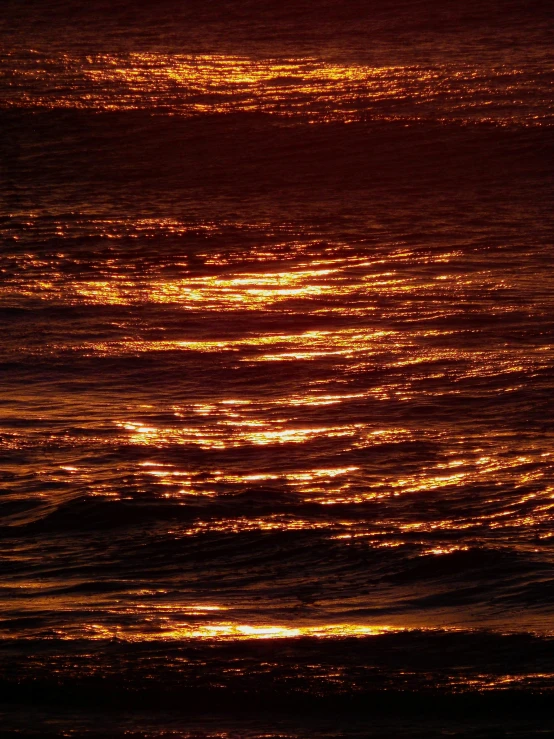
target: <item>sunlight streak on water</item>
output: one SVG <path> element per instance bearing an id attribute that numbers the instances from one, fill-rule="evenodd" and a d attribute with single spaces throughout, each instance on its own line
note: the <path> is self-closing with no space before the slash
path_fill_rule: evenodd
<path id="1" fill-rule="evenodd" d="M 14 734 L 69 735 L 80 727 L 32 717 L 87 706 L 108 726 L 118 705 L 155 722 L 165 706 L 188 718 L 198 711 L 216 722 L 219 710 L 303 712 L 312 719 L 315 713 L 365 713 L 360 732 L 397 736 L 374 723 L 374 709 L 432 715 L 437 735 L 448 730 L 439 721 L 466 691 L 483 716 L 490 706 L 511 707 L 516 692 L 548 713 L 553 678 L 554 458 L 553 448 L 554 300 L 550 153 L 552 146 L 551 13 L 530 3 L 387 3 L 324 2 L 319 14 L 310 0 L 170 3 L 173 12 L 126 0 L 101 4 L 8 0 L 0 26 L 1 205 L 0 210 L 0 538 L 3 545 L 0 590 L 0 679 L 4 704 L 14 700 Z M 181 732 L 178 723 L 143 732 L 130 714 L 120 733 L 153 736 Z M 247 737 L 304 737 L 274 725 Z M 221 739 L 244 733 L 223 729 L 209 734 Z M 464 709 L 458 715 L 468 727 L 475 717 Z"/>
<path id="2" fill-rule="evenodd" d="M 313 122 L 341 121 L 346 123 L 362 120 L 369 115 L 377 118 L 415 120 L 424 119 L 438 107 L 444 119 L 492 122 L 502 125 L 514 124 L 540 125 L 548 120 L 540 106 L 532 107 L 526 93 L 530 84 L 547 94 L 548 79 L 543 79 L 541 67 L 533 68 L 528 61 L 525 70 L 509 64 L 490 65 L 448 64 L 397 66 L 375 66 L 335 63 L 314 57 L 269 59 L 217 54 L 173 55 L 157 53 L 100 54 L 83 56 L 47 54 L 28 52 L 3 56 L 2 66 L 9 71 L 10 84 L 5 91 L 3 107 L 66 108 L 107 111 L 147 110 L 189 116 L 255 112 L 289 118 L 302 116 Z M 45 86 L 50 90 L 46 97 L 42 92 Z"/>

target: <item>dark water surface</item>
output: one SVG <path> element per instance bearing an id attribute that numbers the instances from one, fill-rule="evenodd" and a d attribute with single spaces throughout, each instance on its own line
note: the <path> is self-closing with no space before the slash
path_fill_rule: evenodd
<path id="1" fill-rule="evenodd" d="M 0 461 L 2 573 L 0 599 L 2 717 L 5 736 L 272 737 L 554 736 L 549 708 L 554 690 L 554 323 L 552 15 L 549 3 L 359 2 L 50 2 L 5 0 L 0 21 L 0 232 Z"/>

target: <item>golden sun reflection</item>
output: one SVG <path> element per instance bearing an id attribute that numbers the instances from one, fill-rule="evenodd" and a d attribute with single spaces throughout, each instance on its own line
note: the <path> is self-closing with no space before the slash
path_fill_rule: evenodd
<path id="1" fill-rule="evenodd" d="M 234 312 L 270 311 L 283 315 L 301 312 L 315 315 L 367 316 L 383 309 L 379 302 L 383 295 L 401 300 L 430 299 L 428 308 L 419 305 L 419 319 L 436 317 L 436 300 L 442 300 L 441 315 L 459 313 L 464 301 L 475 291 L 502 291 L 508 288 L 492 271 L 464 274 L 453 271 L 444 280 L 418 278 L 404 268 L 455 263 L 462 254 L 454 251 L 432 255 L 391 248 L 386 259 L 378 255 L 370 259 L 355 253 L 355 244 L 338 243 L 328 247 L 329 254 L 323 259 L 309 238 L 303 241 L 291 238 L 276 249 L 280 263 L 271 269 L 263 251 L 255 249 L 218 257 L 216 252 L 199 255 L 191 265 L 186 254 L 167 263 L 174 274 L 169 278 L 163 264 L 148 259 L 144 264 L 130 266 L 124 259 L 106 259 L 89 264 L 76 275 L 69 269 L 70 261 L 65 254 L 51 255 L 46 263 L 31 251 L 13 256 L 22 279 L 10 278 L 0 289 L 0 300 L 3 292 L 68 304 L 130 305 L 157 304 L 178 305 L 187 311 Z M 241 348 L 231 339 L 197 341 L 193 339 L 148 341 L 137 337 L 131 341 L 100 341 L 79 348 L 105 354 L 113 354 L 176 350 L 225 351 Z M 174 235 L 186 236 L 192 227 L 184 223 L 151 222 L 146 223 L 92 222 L 70 225 L 77 236 L 83 231 L 99 237 L 120 238 L 146 238 L 146 233 L 161 238 Z M 295 354 L 344 352 L 346 345 L 333 348 L 318 340 L 317 345 L 279 352 L 285 359 Z M 415 319 L 409 307 L 394 303 L 390 318 Z M 381 334 L 372 328 L 373 338 L 401 339 L 398 332 L 383 330 Z M 217 236 L 226 225 L 196 224 L 195 230 L 212 229 Z M 397 358 L 398 366 L 420 359 L 403 356 Z M 364 348 L 354 336 L 353 355 Z M 510 306 L 491 305 L 490 310 L 508 311 Z M 240 224 L 235 227 L 247 233 L 252 224 Z M 205 264 L 198 275 L 198 259 Z M 246 262 L 254 262 L 256 266 L 246 269 Z M 266 341 L 276 343 L 268 333 Z"/>
<path id="2" fill-rule="evenodd" d="M 171 340 L 130 340 L 106 342 L 98 342 L 80 347 L 84 350 L 107 356 L 128 355 L 150 352 L 159 352 L 180 351 L 210 353 L 241 352 L 240 362 L 273 362 L 341 357 L 348 359 L 360 355 L 367 355 L 381 353 L 387 348 L 391 350 L 398 349 L 400 345 L 395 345 L 395 339 L 399 334 L 393 331 L 367 329 L 363 331 L 352 329 L 307 331 L 301 333 L 285 334 L 264 333 L 235 339 Z M 268 351 L 273 346 L 276 350 Z"/>
<path id="3" fill-rule="evenodd" d="M 128 439 L 132 444 L 159 447 L 177 444 L 193 444 L 204 449 L 223 449 L 242 446 L 246 444 L 261 446 L 276 444 L 302 444 L 320 437 L 328 438 L 339 437 L 354 437 L 363 424 L 348 424 L 333 426 L 301 427 L 284 426 L 284 420 L 276 420 L 269 426 L 262 421 L 220 420 L 213 428 L 205 424 L 200 427 L 159 428 L 132 421 L 118 422 L 115 424 L 129 433 Z"/>
<path id="4" fill-rule="evenodd" d="M 368 625 L 344 623 L 298 626 L 266 624 L 245 624 L 228 621 L 205 624 L 184 624 L 175 623 L 166 627 L 162 624 L 158 624 L 158 628 L 150 632 L 143 631 L 139 633 L 101 624 L 90 624 L 84 628 L 82 636 L 91 639 L 118 639 L 131 642 L 186 640 L 184 639 L 226 641 L 291 639 L 302 637 L 325 639 L 375 636 L 391 632 L 396 633 L 409 630 L 400 626 Z M 78 638 L 77 635 L 65 638 Z"/>
<path id="5" fill-rule="evenodd" d="M 474 677 L 460 676 L 462 677 L 451 677 L 448 683 L 450 687 L 463 692 L 470 690 L 488 691 L 511 690 L 524 688 L 541 689 L 545 682 L 551 683 L 554 677 L 554 672 L 529 672 L 531 673 L 503 674 L 479 674 Z"/>
<path id="6" fill-rule="evenodd" d="M 422 120 L 431 111 L 441 119 L 484 121 L 505 125 L 517 119 L 520 125 L 541 125 L 545 117 L 544 107 L 529 105 L 529 74 L 534 87 L 547 99 L 548 86 L 541 69 L 527 64 L 526 74 L 515 65 L 434 63 L 432 67 L 420 64 L 380 66 L 358 63 L 341 63 L 314 57 L 257 58 L 228 54 L 166 54 L 157 52 L 105 53 L 82 55 L 51 52 L 46 56 L 34 51 L 31 59 L 12 54 L 3 62 L 11 80 L 1 107 L 24 106 L 106 111 L 147 110 L 158 114 L 192 116 L 249 112 L 288 118 L 302 116 L 312 123 L 338 122 L 349 123 L 364 120 L 368 115 L 385 120 Z"/>
<path id="7" fill-rule="evenodd" d="M 211 497 L 226 491 L 234 492 L 245 488 L 268 484 L 272 486 L 285 486 L 304 496 L 323 495 L 326 500 L 328 496 L 346 495 L 359 468 L 358 466 L 302 468 L 293 471 L 249 472 L 242 473 L 213 469 L 209 473 L 178 470 L 171 465 L 163 465 L 152 462 L 144 462 L 139 464 L 144 474 L 155 479 L 155 484 L 162 488 L 161 497 L 179 499 L 192 496 Z M 318 525 L 296 518 L 290 519 L 279 516 L 274 516 L 269 519 L 252 518 L 250 525 L 249 519 L 239 519 L 231 518 L 218 524 L 214 521 L 209 522 L 211 527 L 246 528 L 266 529 L 287 528 L 314 528 Z"/>

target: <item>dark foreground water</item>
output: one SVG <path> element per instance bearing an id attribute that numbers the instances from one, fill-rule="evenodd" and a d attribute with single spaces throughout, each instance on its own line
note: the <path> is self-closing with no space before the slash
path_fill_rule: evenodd
<path id="1" fill-rule="evenodd" d="M 552 16 L 548 3 L 360 2 L 238 2 L 78 3 L 4 0 L 0 22 L 0 196 L 0 462 L 1 466 L 0 725 L 5 736 L 258 737 L 524 737 L 553 735 L 554 661 L 554 323 Z"/>

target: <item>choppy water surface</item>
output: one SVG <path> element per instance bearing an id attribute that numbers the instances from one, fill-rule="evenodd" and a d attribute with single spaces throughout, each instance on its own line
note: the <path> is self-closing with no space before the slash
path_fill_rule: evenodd
<path id="1" fill-rule="evenodd" d="M 352 17 L 328 2 L 317 19 L 307 8 L 224 6 L 219 17 L 192 4 L 153 21 L 147 8 L 120 3 L 116 15 L 76 4 L 71 12 L 9 3 L 0 68 L 3 182 L 0 227 L 2 576 L 1 603 L 4 701 L 37 706 L 31 718 L 6 707 L 5 724 L 11 736 L 36 732 L 157 736 L 442 736 L 504 736 L 509 713 L 512 736 L 529 736 L 548 729 L 545 711 L 553 685 L 554 335 L 551 66 L 548 13 L 509 5 L 503 18 L 436 5 L 441 32 L 414 3 Z M 86 710 L 116 706 L 127 711 L 102 726 Z M 348 713 L 348 723 L 309 723 L 322 709 Z M 444 715 L 416 727 L 409 715 Z M 136 709 L 188 712 L 155 717 Z M 254 708 L 265 711 L 263 719 L 244 718 Z"/>

